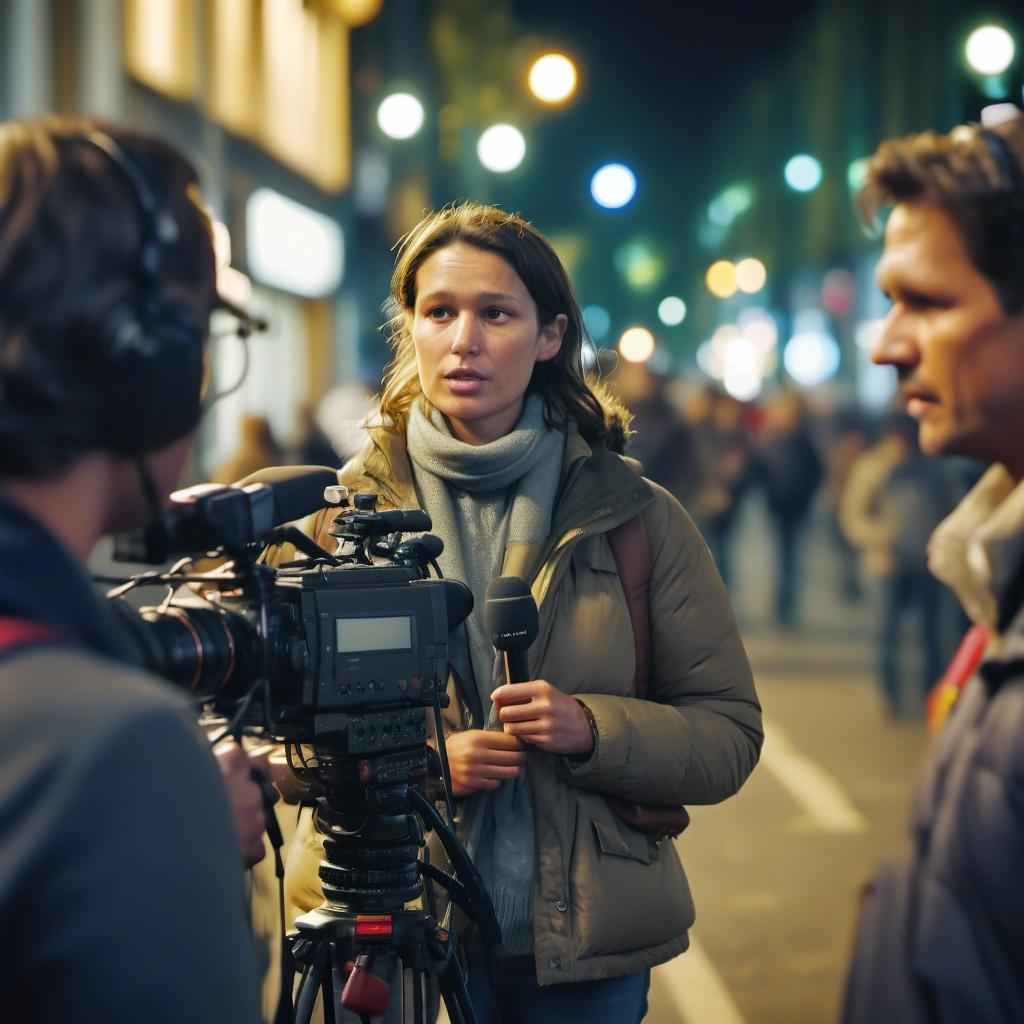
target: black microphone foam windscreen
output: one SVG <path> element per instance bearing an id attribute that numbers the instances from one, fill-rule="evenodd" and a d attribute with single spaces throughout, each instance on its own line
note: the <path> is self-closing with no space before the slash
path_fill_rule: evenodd
<path id="1" fill-rule="evenodd" d="M 485 629 L 492 645 L 499 650 L 526 650 L 538 636 L 538 613 L 536 604 L 527 583 L 519 577 L 509 576 L 496 578 L 488 586 L 485 599 L 484 616 Z"/>
<path id="2" fill-rule="evenodd" d="M 258 532 L 303 518 L 327 506 L 324 494 L 325 487 L 338 485 L 337 471 L 327 467 L 317 466 L 281 466 L 266 468 L 253 473 L 238 482 L 233 486 L 244 488 L 254 485 L 268 486 L 272 494 L 273 504 L 269 522 L 261 522 Z"/>

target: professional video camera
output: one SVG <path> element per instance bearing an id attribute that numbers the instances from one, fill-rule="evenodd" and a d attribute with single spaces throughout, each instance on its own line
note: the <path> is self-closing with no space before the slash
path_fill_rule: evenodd
<path id="1" fill-rule="evenodd" d="M 349 495 L 332 470 L 303 467 L 259 473 L 260 481 L 233 487 L 202 486 L 175 494 L 161 522 L 115 544 L 115 559 L 153 563 L 183 556 L 170 570 L 133 576 L 109 593 L 147 668 L 183 687 L 231 721 L 227 731 L 254 730 L 285 745 L 293 772 L 316 801 L 316 827 L 325 837 L 325 858 L 319 869 L 325 904 L 298 920 L 294 954 L 307 967 L 296 1005 L 300 1020 L 309 1014 L 318 989 L 328 992 L 354 959 L 347 994 L 359 972 L 372 987 L 368 969 L 374 955 L 387 952 L 415 970 L 421 986 L 429 970 L 466 1020 L 473 1019 L 448 931 L 436 925 L 431 888 L 422 886 L 423 874 L 442 884 L 477 922 L 485 941 L 500 943 L 500 929 L 478 875 L 451 828 L 452 808 L 441 717 L 446 698 L 448 634 L 472 611 L 472 594 L 464 584 L 442 578 L 436 560 L 443 547 L 424 510 L 377 511 L 375 495 Z M 324 506 L 325 502 L 339 507 L 329 533 L 339 540 L 337 553 L 328 552 L 288 523 Z M 418 857 L 427 829 L 436 832 L 457 873 L 454 878 Z M 138 610 L 124 599 L 129 590 L 154 584 L 172 588 L 163 604 Z M 305 558 L 274 567 L 261 560 L 267 547 L 290 542 Z M 427 709 L 435 715 L 436 750 L 428 748 Z M 349 1009 L 371 1004 L 358 994 L 345 996 Z M 195 571 L 211 555 L 222 563 L 209 571 Z M 425 910 L 403 911 L 404 905 L 423 897 Z M 448 821 L 434 804 L 444 799 Z M 427 988 L 415 1000 L 420 1014 Z"/>

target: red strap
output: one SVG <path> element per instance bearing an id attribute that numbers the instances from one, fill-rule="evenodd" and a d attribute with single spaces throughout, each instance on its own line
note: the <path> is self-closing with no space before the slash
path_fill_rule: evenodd
<path id="1" fill-rule="evenodd" d="M 636 695 L 644 699 L 648 692 L 651 667 L 651 643 L 649 590 L 652 568 L 649 542 L 642 515 L 638 514 L 608 533 L 608 539 L 626 599 L 634 634 L 636 672 L 634 684 Z"/>
<path id="2" fill-rule="evenodd" d="M 43 643 L 61 642 L 63 638 L 59 632 L 48 626 L 31 620 L 9 617 L 0 617 L 0 654 L 28 645 Z"/>

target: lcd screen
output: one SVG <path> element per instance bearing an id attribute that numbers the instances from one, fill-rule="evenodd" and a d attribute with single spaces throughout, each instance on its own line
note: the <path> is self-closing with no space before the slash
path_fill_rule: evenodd
<path id="1" fill-rule="evenodd" d="M 407 650 L 411 648 L 412 621 L 410 616 L 380 616 L 378 617 L 342 618 L 336 620 L 336 642 L 337 650 L 339 654 L 393 650 Z"/>

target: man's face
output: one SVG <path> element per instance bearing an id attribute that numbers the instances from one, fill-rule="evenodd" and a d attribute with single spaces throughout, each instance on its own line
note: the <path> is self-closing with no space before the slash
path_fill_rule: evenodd
<path id="1" fill-rule="evenodd" d="M 1013 466 L 1020 462 L 1024 424 L 1024 323 L 1005 313 L 989 280 L 972 264 L 955 221 L 944 209 L 928 201 L 899 204 L 893 211 L 886 226 L 884 251 L 875 273 L 879 287 L 893 302 L 882 332 L 872 351 L 873 362 L 896 367 L 908 413 L 918 421 L 921 449 L 928 455 L 957 454 Z"/>

